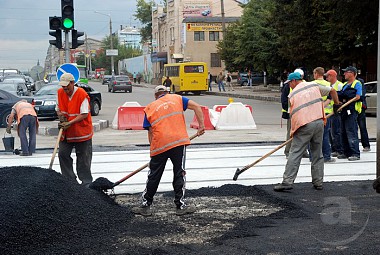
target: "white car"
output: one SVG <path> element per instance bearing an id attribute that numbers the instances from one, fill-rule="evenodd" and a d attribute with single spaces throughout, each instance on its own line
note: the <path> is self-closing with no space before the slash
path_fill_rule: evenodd
<path id="1" fill-rule="evenodd" d="M 366 99 L 367 105 L 366 114 L 372 114 L 376 115 L 377 107 L 377 81 L 373 81 L 371 82 L 364 83 L 365 87 L 366 85 Z"/>

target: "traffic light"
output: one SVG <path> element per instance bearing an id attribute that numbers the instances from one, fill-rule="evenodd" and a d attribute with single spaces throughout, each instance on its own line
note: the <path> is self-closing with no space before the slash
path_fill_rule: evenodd
<path id="1" fill-rule="evenodd" d="M 84 44 L 84 40 L 78 40 L 78 38 L 84 35 L 84 32 L 78 32 L 77 30 L 73 29 L 72 32 L 72 45 L 71 49 L 75 49 L 81 45 L 83 45 Z"/>
<path id="2" fill-rule="evenodd" d="M 73 0 L 61 0 L 62 21 L 62 29 L 67 30 L 65 31 L 70 30 L 74 28 L 74 11 Z"/>
<path id="3" fill-rule="evenodd" d="M 61 29 L 62 24 L 62 20 L 61 17 L 57 17 L 55 16 L 53 17 L 49 17 L 49 26 L 50 30 L 54 30 Z"/>
<path id="4" fill-rule="evenodd" d="M 61 29 L 57 29 L 53 31 L 49 31 L 49 35 L 53 36 L 54 38 L 55 36 L 55 40 L 49 40 L 49 42 L 51 45 L 55 45 L 58 49 L 61 49 L 62 47 L 62 31 Z"/>

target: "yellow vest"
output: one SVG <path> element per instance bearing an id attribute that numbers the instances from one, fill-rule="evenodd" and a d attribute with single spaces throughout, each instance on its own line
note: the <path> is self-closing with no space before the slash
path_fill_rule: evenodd
<path id="1" fill-rule="evenodd" d="M 362 110 L 362 102 L 360 101 L 356 101 L 355 104 L 355 110 L 360 114 Z M 355 81 L 351 84 L 351 88 L 355 88 L 356 83 L 359 82 L 359 83 L 361 82 L 357 80 L 353 80 Z M 343 85 L 343 88 L 347 83 L 346 81 Z"/>
<path id="2" fill-rule="evenodd" d="M 324 107 L 325 111 L 325 114 L 328 114 L 333 112 L 333 105 L 334 103 L 331 99 L 331 101 L 328 105 Z M 328 81 L 321 79 L 320 80 L 316 80 L 312 81 L 314 82 L 321 85 L 328 87 L 330 87 L 330 83 Z M 327 96 L 323 96 L 322 98 L 324 102 L 325 101 L 327 100 Z"/>

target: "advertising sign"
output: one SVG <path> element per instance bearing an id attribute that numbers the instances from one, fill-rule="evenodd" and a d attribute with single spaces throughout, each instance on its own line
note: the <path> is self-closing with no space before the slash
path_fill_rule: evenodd
<path id="1" fill-rule="evenodd" d="M 186 30 L 189 31 L 222 31 L 222 23 L 187 23 L 186 26 Z"/>
<path id="2" fill-rule="evenodd" d="M 211 17 L 212 15 L 212 5 L 211 1 L 188 1 L 183 3 L 183 17 Z"/>

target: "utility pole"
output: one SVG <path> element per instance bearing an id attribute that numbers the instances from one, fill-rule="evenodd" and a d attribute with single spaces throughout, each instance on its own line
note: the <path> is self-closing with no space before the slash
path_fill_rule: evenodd
<path id="1" fill-rule="evenodd" d="M 224 0 L 221 0 L 221 13 L 222 23 L 222 27 L 223 41 L 225 38 L 225 30 L 226 32 L 225 23 L 225 19 L 224 4 Z"/>
<path id="2" fill-rule="evenodd" d="M 377 148 L 376 155 L 376 169 L 377 169 L 376 173 L 376 177 L 379 178 L 380 178 L 380 133 L 380 118 L 377 118 L 377 129 L 376 148 Z M 377 84 L 379 84 L 380 78 L 380 17 L 379 15 L 378 26 L 378 50 L 377 55 L 378 53 L 377 60 Z M 377 100 L 377 112 L 380 113 L 380 101 L 378 97 Z M 380 12 L 380 4 L 379 6 L 379 14 Z"/>

